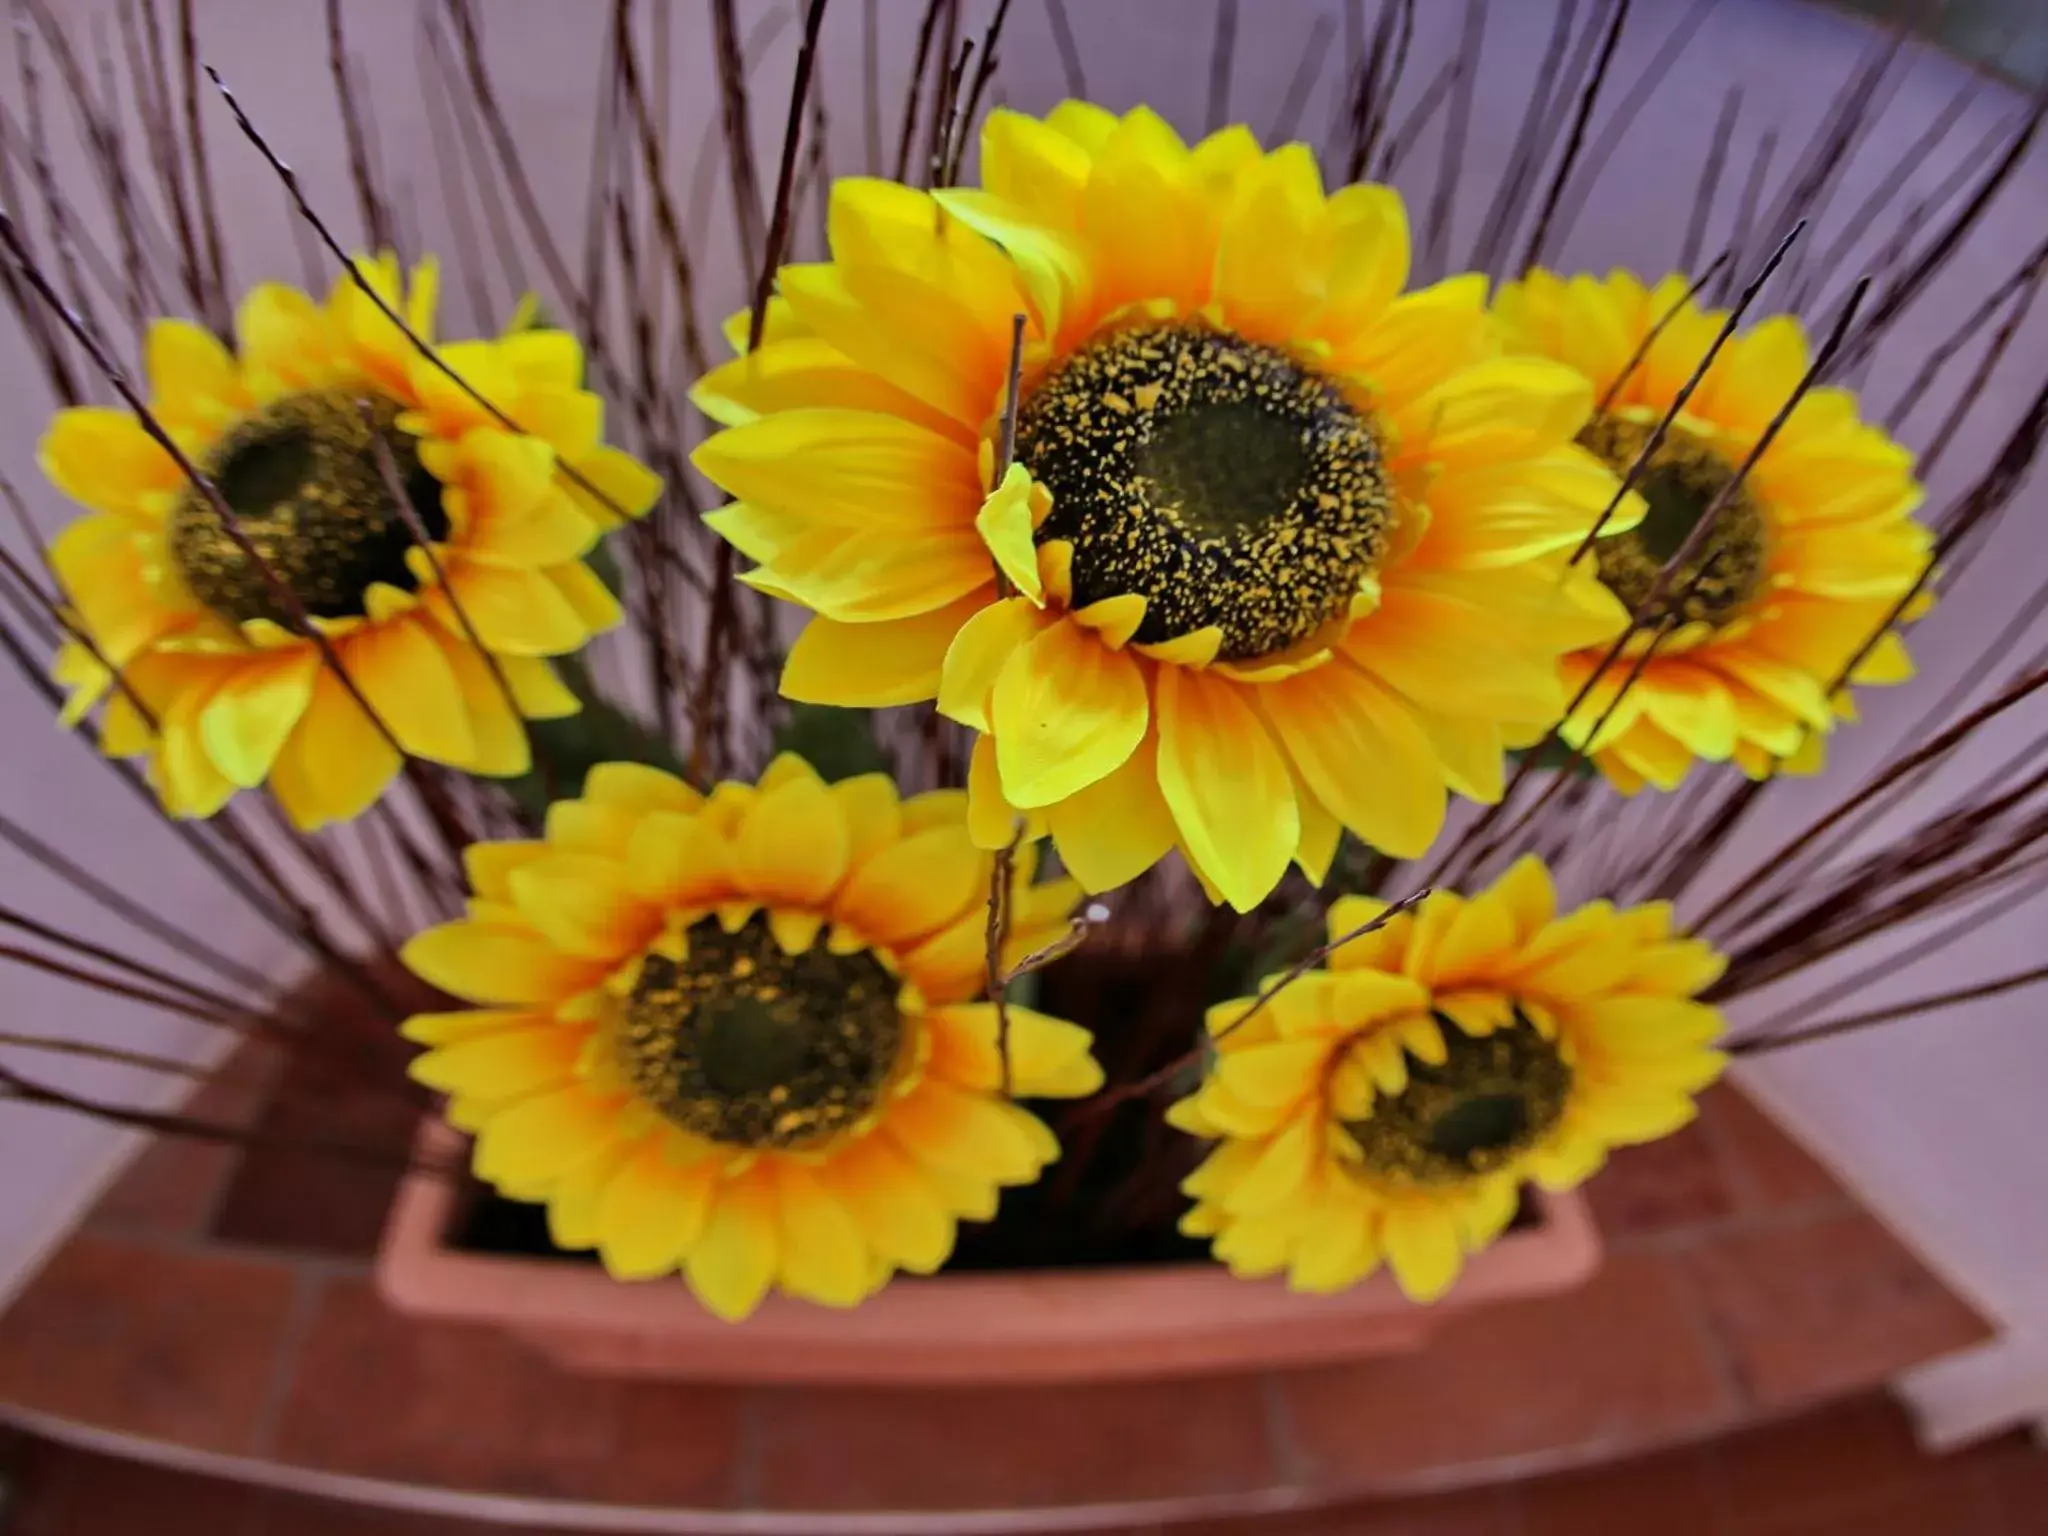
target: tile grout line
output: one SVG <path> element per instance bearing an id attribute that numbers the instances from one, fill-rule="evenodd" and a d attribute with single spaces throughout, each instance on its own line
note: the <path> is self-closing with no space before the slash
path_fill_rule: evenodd
<path id="1" fill-rule="evenodd" d="M 1261 1373 L 1258 1379 L 1267 1444 L 1277 1485 L 1309 1492 L 1313 1487 L 1308 1457 L 1303 1453 L 1295 1428 L 1291 1409 L 1286 1399 L 1281 1373 L 1269 1370 Z"/>
<path id="2" fill-rule="evenodd" d="M 1679 1253 L 1666 1259 L 1688 1322 L 1699 1340 L 1728 1399 L 1729 1423 L 1738 1424 L 1758 1418 L 1765 1407 L 1758 1399 L 1730 1341 L 1715 1319 L 1698 1281 Z"/>
<path id="3" fill-rule="evenodd" d="M 1872 1213 L 1852 1200 L 1818 1201 L 1757 1212 L 1739 1212 L 1709 1220 L 1672 1226 L 1655 1231 L 1602 1235 L 1607 1250 L 1614 1253 L 1645 1252 L 1680 1252 L 1726 1239 L 1777 1233 L 1858 1216 L 1876 1219 Z"/>
<path id="4" fill-rule="evenodd" d="M 296 1377 L 296 1370 L 327 1289 L 329 1277 L 317 1269 L 299 1268 L 293 1276 L 293 1294 L 265 1391 L 251 1427 L 250 1449 L 253 1455 L 272 1455 L 278 1427 Z"/>
<path id="5" fill-rule="evenodd" d="M 735 1509 L 742 1512 L 760 1508 L 761 1473 L 764 1456 L 763 1444 L 767 1389 L 756 1386 L 742 1390 L 737 1408 L 734 1448 L 731 1466 L 731 1492 Z"/>

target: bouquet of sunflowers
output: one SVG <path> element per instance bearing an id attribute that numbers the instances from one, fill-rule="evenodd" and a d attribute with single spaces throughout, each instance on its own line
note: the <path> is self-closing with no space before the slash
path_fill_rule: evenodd
<path id="1" fill-rule="evenodd" d="M 1912 678 L 1903 631 L 2015 494 L 2044 430 L 2038 400 L 1973 483 L 1928 517 L 1913 448 L 1848 385 L 2002 186 L 1995 157 L 1963 210 L 1924 216 L 1868 279 L 1821 303 L 1809 217 L 1872 107 L 1846 88 L 1801 180 L 1658 270 L 1551 270 L 1545 250 L 1601 172 L 1582 140 L 1628 110 L 1606 74 L 1628 7 L 1566 8 L 1530 90 L 1529 128 L 1460 261 L 1442 199 L 1393 184 L 1418 135 L 1413 5 L 1346 29 L 1328 136 L 1185 130 L 1144 105 L 989 106 L 1011 5 L 920 4 L 893 175 L 870 116 L 868 174 L 827 174 L 819 60 L 825 0 L 807 0 L 782 83 L 750 82 L 737 8 L 716 0 L 695 44 L 715 58 L 740 282 L 706 293 L 648 46 L 626 4 L 607 22 L 603 185 L 581 277 L 527 193 L 474 4 L 436 11 L 434 55 L 477 180 L 510 187 L 547 293 L 480 340 L 440 334 L 450 269 L 419 251 L 351 132 L 360 234 L 347 236 L 217 76 L 158 159 L 177 234 L 163 283 L 187 318 L 143 318 L 131 364 L 92 310 L 66 241 L 0 221 L 9 296 L 61 399 L 39 459 L 70 520 L 6 560 L 13 654 L 100 752 L 391 1018 L 487 1183 L 623 1282 L 679 1275 L 713 1313 L 744 1318 L 773 1290 L 841 1307 L 979 1246 L 1008 1265 L 1204 1249 L 1233 1272 L 1334 1292 L 1386 1267 L 1415 1301 L 1436 1299 L 1514 1219 L 1529 1185 L 1564 1191 L 1598 1174 L 1610 1150 L 1677 1131 L 1730 1057 L 1902 1014 L 1731 1021 L 1731 1006 L 1788 976 L 2025 877 L 2048 831 L 2037 784 L 1981 770 L 1964 806 L 1857 833 L 2043 681 L 2035 666 L 1971 709 L 1951 698 L 1906 752 L 1850 777 L 1730 881 L 1700 876 L 1761 796 L 1818 773 L 1860 690 Z M 199 117 L 283 181 L 328 273 L 325 297 L 274 281 L 228 291 Z M 1428 112 L 1471 119 L 1473 38 L 1454 39 Z M 450 1002 L 419 1012 L 369 958 L 382 948 Z M 411 894 L 394 908 L 344 855 L 376 847 Z M 1975 316 L 1940 363 L 2011 340 Z M 360 83 L 337 67 L 344 121 L 361 123 Z M 32 4 L 63 80 L 64 30 Z M 2030 253 L 1999 305 L 2040 286 Z M 0 1088 L 53 1095 L 9 1067 Z"/>

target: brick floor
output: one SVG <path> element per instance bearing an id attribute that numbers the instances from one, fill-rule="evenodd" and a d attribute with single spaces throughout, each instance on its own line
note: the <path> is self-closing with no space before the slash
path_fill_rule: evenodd
<path id="1" fill-rule="evenodd" d="M 1942 1459 L 1923 1455 L 1912 1445 L 1901 1414 L 1885 1399 L 1867 1398 L 1720 1441 L 1588 1471 L 1496 1488 L 1170 1527 L 1181 1536 L 1892 1536 L 2036 1536 L 2048 1527 L 2040 1495 L 2048 1488 L 2048 1455 L 2018 1435 Z M 79 1452 L 23 1436 L 0 1433 L 0 1473 L 9 1480 L 13 1505 L 0 1527 L 5 1536 L 477 1536 L 496 1530 L 563 1536 L 563 1527 L 494 1525 L 370 1508 L 237 1485 Z M 1031 1487 L 999 1479 L 1002 1501 L 1030 1499 Z M 1185 1454 L 1206 1457 L 1213 1448 L 1194 1442 Z M 1124 1527 L 1151 1536 L 1160 1528 Z"/>

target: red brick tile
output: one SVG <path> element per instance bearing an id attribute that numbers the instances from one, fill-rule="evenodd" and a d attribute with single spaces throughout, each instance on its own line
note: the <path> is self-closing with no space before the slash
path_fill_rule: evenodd
<path id="1" fill-rule="evenodd" d="M 1167 1527 L 1161 1536 L 1519 1536 L 1509 1496 L 1504 1490 L 1485 1489 L 1429 1497 L 1347 1505 L 1286 1515 L 1268 1515 Z"/>
<path id="2" fill-rule="evenodd" d="M 505 1536 L 516 1531 L 517 1536 L 567 1536 L 566 1532 L 526 1526 L 515 1527 L 448 1518 L 408 1511 L 257 1490 L 252 1492 L 250 1510 L 241 1529 L 217 1536 Z"/>
<path id="3" fill-rule="evenodd" d="M 1728 1438 L 1715 1449 L 1727 1486 L 1728 1507 L 1738 1530 L 1773 1519 L 1808 1518 L 1903 1493 L 1949 1471 L 1945 1464 L 1924 1454 L 1915 1442 L 1907 1416 L 1888 1397 L 1860 1397 L 1785 1421 L 1767 1423 Z"/>
<path id="4" fill-rule="evenodd" d="M 1700 1128 L 1725 1163 L 1728 1182 L 1738 1207 L 1744 1211 L 1845 1210 L 1856 1204 L 1832 1174 L 1736 1087 L 1723 1082 L 1708 1090 L 1701 1100 Z"/>
<path id="5" fill-rule="evenodd" d="M 1704 1449 L 1690 1448 L 1547 1478 L 1527 1485 L 1519 1491 L 1523 1536 L 1713 1536 L 1720 1530 L 1711 1465 Z"/>
<path id="6" fill-rule="evenodd" d="M 1618 1150 L 1598 1176 L 1587 1185 L 1586 1193 L 1602 1235 L 1609 1240 L 1674 1231 L 1723 1219 L 1735 1208 L 1721 1160 L 1697 1123 L 1672 1136 L 1654 1142 Z"/>
<path id="7" fill-rule="evenodd" d="M 1998 1536 L 2048 1536 L 2048 1451 L 2023 1432 L 1969 1453 L 1968 1459 L 1980 1469 L 1975 1474 L 1988 1496 L 1994 1511 Z"/>
<path id="8" fill-rule="evenodd" d="M 1282 1387 L 1287 1417 L 1314 1482 L 1364 1488 L 1420 1467 L 1442 1468 L 1560 1452 L 1577 1456 L 1596 1446 L 1607 1456 L 1712 1429 L 1733 1408 L 1670 1258 L 1651 1252 L 1615 1255 L 1589 1284 L 1562 1296 L 1489 1308 L 1448 1323 L 1427 1347 L 1411 1355 L 1290 1374 Z"/>
<path id="9" fill-rule="evenodd" d="M 367 1282 L 349 1280 L 332 1284 L 311 1327 L 279 1425 L 276 1452 L 289 1460 L 333 1471 L 521 1495 L 639 1501 L 658 1489 L 662 1501 L 706 1507 L 732 1504 L 739 1395 L 711 1387 L 674 1392 L 569 1375 L 509 1337 L 492 1329 L 409 1319 L 387 1309 Z"/>
<path id="10" fill-rule="evenodd" d="M 1968 1479 L 1951 1479 L 1870 1504 L 1818 1516 L 1773 1522 L 1757 1528 L 1760 1536 L 2004 1536 L 1981 1492 Z"/>
<path id="11" fill-rule="evenodd" d="M 232 1144 L 168 1135 L 152 1139 L 109 1187 L 87 1219 L 89 1229 L 130 1235 L 193 1236 L 206 1229 L 244 1149 Z M 181 1113 L 212 1124 L 244 1130 L 256 1123 L 272 1089 L 277 1065 L 275 1049 L 253 1041 L 238 1051 L 191 1096 Z"/>
<path id="12" fill-rule="evenodd" d="M 239 1533 L 251 1491 L 243 1485 L 106 1457 L 81 1456 L 70 1481 L 59 1524 L 52 1528 L 51 1536 L 218 1536 Z"/>
<path id="13" fill-rule="evenodd" d="M 68 1448 L 0 1426 L 0 1480 L 4 1480 L 5 1498 L 0 1501 L 0 1531 L 9 1536 L 58 1536 L 62 1505 L 80 1458 Z"/>
<path id="14" fill-rule="evenodd" d="M 1709 1317 L 1750 1397 L 1766 1408 L 1826 1399 L 1870 1388 L 1917 1363 L 1985 1339 L 1987 1327 L 1875 1219 L 1855 1214 L 1723 1235 L 1679 1255 Z"/>
<path id="15" fill-rule="evenodd" d="M 359 1066 L 301 1052 L 289 1062 L 254 1131 L 272 1143 L 261 1156 L 241 1160 L 221 1198 L 213 1226 L 214 1236 L 235 1243 L 368 1258 L 375 1252 L 388 1209 L 403 1175 L 426 1096 L 406 1081 L 403 1067 L 412 1049 L 392 1034 L 361 1050 L 371 1064 Z"/>
<path id="16" fill-rule="evenodd" d="M 758 1483 L 753 1502 L 770 1509 L 844 1510 L 978 1509 L 1114 1502 L 1260 1489 L 1276 1481 L 1262 1391 L 1252 1378 L 1065 1388 L 922 1390 L 796 1390 L 767 1393 L 758 1401 Z"/>
<path id="17" fill-rule="evenodd" d="M 288 1267 L 238 1258 L 168 1252 L 108 1237 L 81 1234 L 60 1250 L 0 1321 L 0 1400 L 36 1411 L 211 1449 L 247 1449 L 276 1366 L 295 1292 L 295 1277 Z"/>

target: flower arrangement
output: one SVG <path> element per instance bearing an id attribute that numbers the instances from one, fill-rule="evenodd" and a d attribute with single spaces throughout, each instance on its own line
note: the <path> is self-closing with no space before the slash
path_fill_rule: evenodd
<path id="1" fill-rule="evenodd" d="M 923 7 L 895 165 L 829 175 L 819 71 L 825 0 L 807 0 L 783 87 L 748 76 L 735 0 L 707 10 L 744 288 L 701 291 L 649 44 L 625 4 L 607 27 L 597 216 L 580 279 L 526 185 L 474 3 L 456 0 L 428 24 L 441 107 L 468 126 L 469 178 L 512 188 L 545 298 L 498 309 L 474 248 L 456 258 L 480 340 L 440 339 L 447 276 L 380 187 L 340 26 L 331 34 L 361 230 L 345 240 L 273 145 L 290 134 L 184 63 L 191 115 L 154 159 L 177 245 L 162 280 L 133 279 L 134 368 L 80 278 L 75 191 L 35 164 L 51 239 L 0 215 L 9 301 L 57 396 L 18 550 L 2 551 L 7 651 L 68 727 L 320 964 L 349 974 L 473 1147 L 473 1174 L 622 1283 L 680 1277 L 718 1317 L 743 1319 L 772 1291 L 839 1308 L 961 1258 L 1011 1267 L 1172 1254 L 1326 1293 L 1387 1268 L 1415 1302 L 1433 1301 L 1518 1217 L 1527 1188 L 1573 1189 L 1619 1148 L 1676 1132 L 1728 1060 L 2039 979 L 1982 977 L 1896 1008 L 1761 1016 L 1766 988 L 2024 881 L 2048 832 L 2037 762 L 1984 764 L 1970 741 L 2044 682 L 1991 644 L 1992 693 L 1936 701 L 1908 749 L 1872 766 L 1826 761 L 1864 689 L 1912 681 L 1906 634 L 1980 552 L 2040 448 L 2048 379 L 1965 484 L 1927 511 L 1924 486 L 1963 416 L 1998 417 L 1986 385 L 2042 266 L 2031 252 L 1887 414 L 1855 381 L 2001 189 L 1996 158 L 1959 209 L 1906 223 L 1891 199 L 1857 213 L 1896 235 L 1875 282 L 1804 223 L 1870 110 L 1849 92 L 1776 206 L 1641 273 L 1597 256 L 1560 271 L 1550 251 L 1604 172 L 1581 142 L 1589 120 L 1627 132 L 1605 71 L 1627 8 L 1565 9 L 1530 90 L 1531 132 L 1458 255 L 1444 208 L 1464 172 L 1447 152 L 1430 196 L 1403 186 L 1411 6 L 1347 43 L 1330 133 L 1190 132 L 1147 106 L 986 107 L 1012 5 Z M 320 253 L 327 294 L 225 279 L 210 182 L 230 148 L 283 185 Z M 122 942 L 43 926 L 25 962 L 132 987 Z M 1713 860 L 1759 804 L 1818 774 L 1826 796 L 1731 874 Z M 33 0 L 23 48 L 46 53 L 88 124 L 102 119 L 55 13 Z M 1451 45 L 1432 110 L 1470 124 L 1476 35 Z M 291 1024 L 207 983 L 179 996 L 301 1049 Z M 756 105 L 787 103 L 772 187 L 755 168 Z M 0 1092 L 121 1118 L 7 1064 Z M 442 1002 L 414 1008 L 373 959 L 391 953 Z M 58 872 L 73 865 L 10 818 L 0 830 Z M 1951 796 L 1901 813 L 1904 793 L 1939 769 Z M 1931 433 L 1913 411 L 1941 378 L 1950 417 Z M 95 129 L 108 165 L 140 152 Z M 405 899 L 352 869 L 378 859 Z M 138 64 L 145 112 L 169 100 Z"/>

